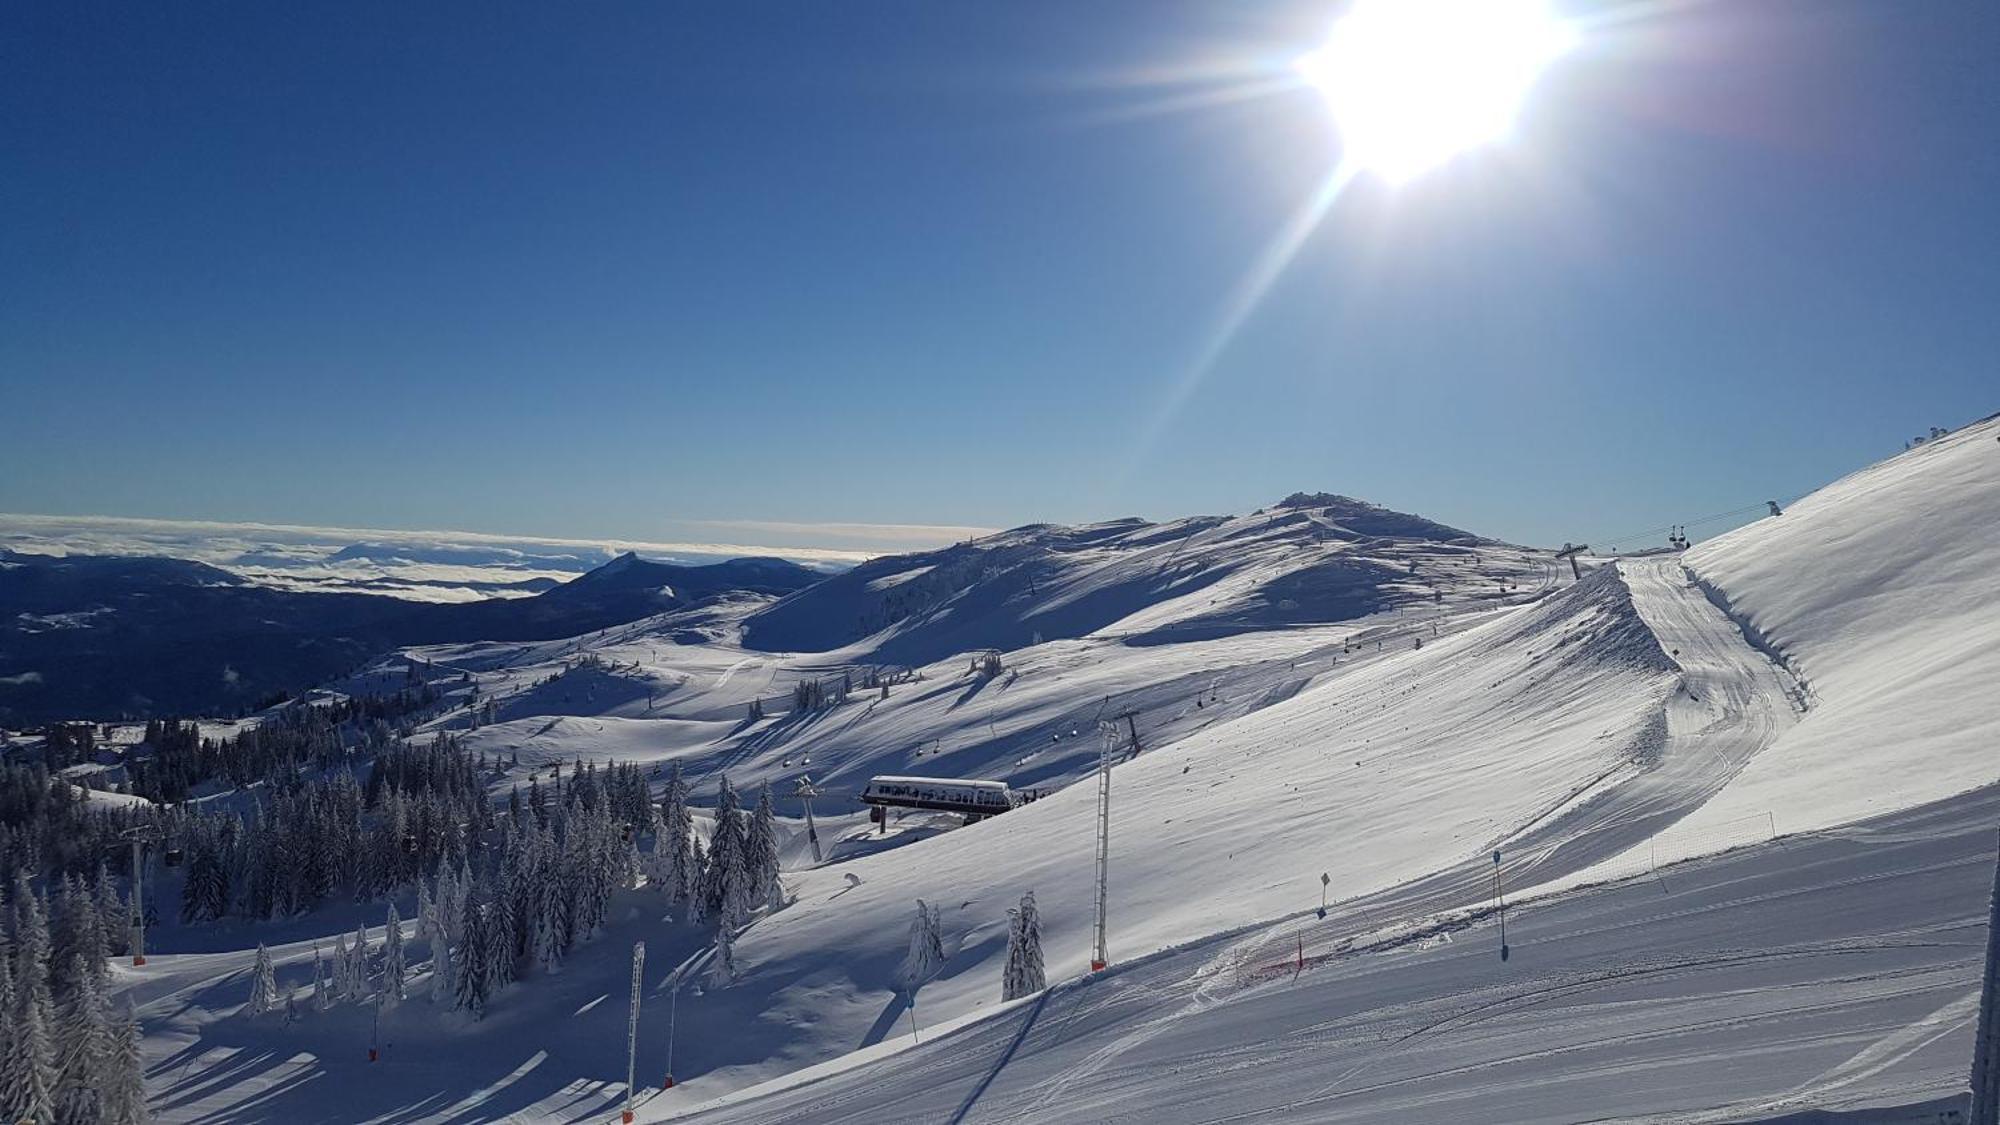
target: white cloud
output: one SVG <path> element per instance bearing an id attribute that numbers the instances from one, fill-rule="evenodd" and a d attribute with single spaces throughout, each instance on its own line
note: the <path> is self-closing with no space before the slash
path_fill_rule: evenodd
<path id="1" fill-rule="evenodd" d="M 843 546 L 765 546 L 703 541 L 686 542 L 517 536 L 475 532 L 357 529 L 303 525 L 113 517 L 0 514 L 0 547 L 29 553 L 163 556 L 194 560 L 222 567 L 261 584 L 296 589 L 370 591 L 419 600 L 456 601 L 492 596 L 524 596 L 553 581 L 565 581 L 629 551 L 660 561 L 699 564 L 746 556 L 774 556 L 830 570 L 859 563 L 879 552 Z M 805 528 L 810 525 L 745 525 L 744 529 Z M 884 543 L 898 543 L 892 533 L 881 532 Z"/>
<path id="2" fill-rule="evenodd" d="M 24 686 L 43 683 L 44 679 L 41 673 L 33 670 L 8 676 L 0 676 L 0 686 Z"/>

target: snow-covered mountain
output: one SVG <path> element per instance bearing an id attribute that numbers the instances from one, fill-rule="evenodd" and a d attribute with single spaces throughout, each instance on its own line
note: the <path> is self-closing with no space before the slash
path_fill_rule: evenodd
<path id="1" fill-rule="evenodd" d="M 382 1062 L 367 1063 L 368 1014 L 346 1005 L 284 1025 L 242 1012 L 251 944 L 271 941 L 281 988 L 302 988 L 315 945 L 376 916 L 337 906 L 271 926 L 167 928 L 150 968 L 119 980 L 142 1005 L 160 1118 L 597 1120 L 623 1097 L 629 951 L 646 942 L 639 1065 L 645 1117 L 734 1121 L 1379 1120 L 1597 1120 L 1630 1110 L 1676 1120 L 1740 1120 L 1810 1105 L 1926 1102 L 1954 1093 L 1943 1057 L 1963 1058 L 2000 758 L 1992 754 L 2000 615 L 1989 577 L 2000 563 L 2000 422 L 1989 420 L 1863 471 L 1688 554 L 1588 560 L 1580 582 L 1548 552 L 1510 546 L 1335 496 L 1299 496 L 1252 516 L 1018 529 L 925 554 L 878 560 L 786 596 L 728 594 L 573 636 L 412 646 L 332 689 L 371 692 L 422 671 L 448 698 L 417 734 L 451 731 L 497 766 L 493 798 L 578 760 L 682 766 L 706 801 L 720 779 L 778 785 L 786 902 L 733 935 L 734 979 L 711 974 L 714 934 L 642 888 L 619 895 L 604 935 L 498 994 L 480 1023 L 417 999 L 384 1020 Z M 915 813 L 872 827 L 852 798 L 872 775 L 1001 779 L 1041 799 L 979 824 Z M 1097 790 L 1089 783 L 1107 719 L 1125 759 L 1112 770 L 1108 972 L 1091 974 Z M 1009 909 L 1033 890 L 1052 991 L 1025 1003 L 999 1000 Z M 902 974 L 916 899 L 938 908 L 944 961 L 914 994 Z M 816 861 L 789 789 L 804 774 L 819 784 Z M 643 592 L 660 576 L 626 561 L 598 581 Z M 1508 894 L 1510 958 L 1499 959 L 1495 885 Z M 817 681 L 833 700 L 795 707 L 794 691 Z M 661 1093 L 671 1023 L 676 1088 Z"/>
<path id="2" fill-rule="evenodd" d="M 954 653 L 1109 633 L 1147 644 L 1349 620 L 1397 607 L 1433 603 L 1449 585 L 1460 596 L 1500 597 L 1502 583 L 1524 581 L 1532 566 L 1481 565 L 1481 551 L 1500 545 L 1460 530 L 1342 496 L 1303 493 L 1246 517 L 1195 517 L 1164 523 L 1125 519 L 1076 527 L 1032 524 L 931 552 L 874 559 L 764 610 L 747 620 L 743 643 L 761 651 L 824 651 L 846 648 L 880 663 L 924 664 Z M 1483 590 L 1467 583 L 1475 574 L 1492 582 Z M 1502 553 L 1518 565 L 1520 553 Z"/>

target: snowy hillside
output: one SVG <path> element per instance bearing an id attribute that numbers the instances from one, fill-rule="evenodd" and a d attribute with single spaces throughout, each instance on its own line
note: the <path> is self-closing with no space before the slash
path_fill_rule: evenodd
<path id="1" fill-rule="evenodd" d="M 1689 551 L 1686 564 L 1741 618 L 1756 643 L 1769 647 L 1802 681 L 1811 703 L 1801 722 L 1758 758 L 1703 816 L 1713 822 L 1776 808 L 1787 831 L 1826 826 L 1938 799 L 2000 780 L 2000 712 L 1993 699 L 2000 680 L 2000 435 L 2000 419 L 1988 419 L 1839 480 L 1794 504 L 1781 518 L 1763 520 Z"/>
<path id="2" fill-rule="evenodd" d="M 764 651 L 822 651 L 850 647 L 880 663 L 921 664 L 977 648 L 1018 649 L 1036 641 L 1111 634 L 1149 643 L 1348 620 L 1395 607 L 1436 602 L 1447 584 L 1462 598 L 1495 600 L 1504 584 L 1539 579 L 1547 563 L 1444 525 L 1338 496 L 1297 494 L 1272 509 L 1243 517 L 1198 517 L 1158 525 L 1132 519 L 1075 527 L 1029 525 L 933 552 L 873 560 L 764 610 L 746 622 L 745 645 Z M 1482 587 L 1467 581 L 1475 573 L 1490 581 Z"/>
<path id="3" fill-rule="evenodd" d="M 780 600 L 747 593 L 562 640 L 435 645 L 409 650 L 330 687 L 366 696 L 418 678 L 445 696 L 415 736 L 449 733 L 491 766 L 480 784 L 496 802 L 586 764 L 636 763 L 655 786 L 677 764 L 708 802 L 719 779 L 778 786 L 785 904 L 732 933 L 733 977 L 716 975 L 712 930 L 645 888 L 618 894 L 601 936 L 498 994 L 479 1023 L 420 998 L 399 1007 L 379 1065 L 356 1049 L 374 1031 L 351 1005 L 276 1027 L 240 1011 L 254 941 L 271 942 L 279 985 L 302 994 L 314 950 L 380 907 L 331 907 L 275 925 L 168 926 L 151 969 L 121 975 L 143 1003 L 162 1119 L 315 1118 L 314 1084 L 362 1080 L 338 1118 L 596 1120 L 622 1096 L 625 981 L 632 942 L 648 944 L 640 1075 L 657 1088 L 671 1021 L 677 1086 L 644 1105 L 649 1120 L 715 1106 L 714 1120 L 1100 1120 L 1131 1102 L 1163 1120 L 1226 1120 L 1226 1097 L 1282 1119 L 1296 1102 L 1354 1120 L 1417 1111 L 1393 1083 L 1345 1092 L 1344 1068 L 1302 1085 L 1271 1077 L 1280 1061 L 1436 1076 L 1431 1055 L 1383 1055 L 1374 1046 L 1474 1006 L 1584 987 L 1603 999 L 1545 1066 L 1519 1060 L 1559 1033 L 1537 1015 L 1482 1043 L 1498 1094 L 1526 1115 L 1578 1121 L 1606 1087 L 1585 1078 L 1657 1035 L 1679 1036 L 1642 1102 L 1657 1112 L 1795 1104 L 1784 1099 L 1939 1094 L 1930 1044 L 1955 1041 L 1967 945 L 1954 935 L 1933 953 L 1880 953 L 1883 987 L 1860 987 L 1817 958 L 1853 948 L 1893 949 L 1906 919 L 1948 935 L 1968 924 L 1980 795 L 1817 840 L 1809 870 L 1785 858 L 1801 831 L 1914 809 L 2000 778 L 1981 746 L 1996 710 L 1972 685 L 1992 678 L 1995 464 L 1991 423 L 1863 472 L 1694 553 L 1593 561 L 1579 582 L 1551 557 L 1316 495 L 1247 518 L 1023 529 L 926 555 L 880 560 Z M 1041 799 L 974 825 L 943 814 L 896 814 L 878 831 L 852 798 L 878 773 L 999 779 Z M 1742 1046 L 1734 1028 L 1792 991 L 1824 999 L 1780 1066 L 1742 1072 L 1715 1101 L 1695 1101 L 1675 1073 Z M 1090 974 L 1096 795 L 1093 775 L 1104 721 L 1142 748 L 1112 770 L 1108 974 Z M 1632 1022 L 1622 965 L 1655 966 L 1669 980 L 1761 940 L 1792 970 L 1730 969 L 1688 985 L 1666 1023 Z M 1035 892 L 1051 993 L 1026 1006 L 999 1001 L 1009 907 Z M 938 908 L 942 962 L 912 998 L 902 971 L 918 898 Z M 1901 870 L 1903 847 L 1927 875 L 1906 887 L 1907 908 L 1866 910 L 1851 873 Z M 1491 957 L 1496 854 L 1518 926 L 1509 962 Z M 1214 1098 L 1184 1099 L 1157 1076 L 1213 1070 L 1238 1049 Z M 820 785 L 816 863 L 789 789 L 804 774 Z M 1477 1120 L 1479 1101 L 1455 1085 L 1438 1120 Z M 1788 900 L 1813 904 L 1813 924 L 1786 935 Z M 415 942 L 414 991 L 427 995 L 430 948 Z M 1274 993 L 1273 965 L 1300 977 L 1296 1000 Z M 1719 863 L 1669 868 L 1673 860 L 1747 847 Z M 1760 921 L 1728 887 L 1757 883 Z M 1101 1100 L 1063 1100 L 1112 1073 Z M 1859 1019 L 1843 1055 L 1824 1034 Z M 1912 566 L 1896 550 L 1916 536 L 1930 549 Z"/>

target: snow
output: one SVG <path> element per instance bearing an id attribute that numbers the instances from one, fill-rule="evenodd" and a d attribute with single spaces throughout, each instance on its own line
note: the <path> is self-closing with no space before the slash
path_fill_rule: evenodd
<path id="1" fill-rule="evenodd" d="M 738 1123 L 1065 1122 L 1465 1122 L 1745 1122 L 1809 1109 L 1925 1104 L 1964 1087 L 2000 789 L 1979 794 L 1843 831 L 1792 839 L 1670 869 L 1670 893 L 1649 878 L 1577 890 L 1511 907 L 1505 963 L 1492 915 L 1457 915 L 1422 933 L 1404 932 L 1332 952 L 1336 940 L 1372 923 L 1360 907 L 1300 926 L 1307 967 L 1294 969 L 1288 940 L 1280 972 L 1265 978 L 1237 970 L 1245 939 L 1224 937 L 1077 980 L 973 1022 L 929 1028 L 921 1044 L 871 1051 L 708 1103 L 696 1085 L 657 1095 L 640 1119 Z M 1868 1122 L 1939 1120 L 1932 1115 L 1870 1114 Z"/>
<path id="2" fill-rule="evenodd" d="M 1717 797 L 1697 818 L 1702 825 L 1774 809 L 1785 832 L 1834 825 L 1888 810 L 1910 807 L 2000 780 L 2000 709 L 1993 704 L 2000 675 L 2000 464 L 2000 420 L 1989 419 L 1848 476 L 1795 503 L 1780 517 L 1770 517 L 1700 546 L 1687 555 L 1688 566 L 1723 593 L 1733 610 L 1795 670 L 1810 691 L 1810 711 Z"/>
<path id="3" fill-rule="evenodd" d="M 152 967 L 119 979 L 142 1002 L 160 1119 L 599 1120 L 623 1096 L 625 979 L 632 940 L 649 945 L 640 1074 L 657 1086 L 673 1011 L 678 1087 L 643 1106 L 649 1120 L 695 1110 L 714 1121 L 1752 1120 L 1809 1108 L 1930 1103 L 1960 1088 L 2000 781 L 1992 684 L 2000 681 L 2000 447 L 1991 421 L 1870 468 L 1695 551 L 1604 561 L 1575 582 L 1545 551 L 1358 531 L 1327 506 L 1171 522 L 1025 528 L 922 556 L 880 561 L 778 602 L 744 598 L 555 642 L 411 649 L 449 702 L 419 733 L 449 730 L 502 764 L 493 793 L 575 759 L 682 765 L 704 799 L 724 770 L 740 789 L 812 775 L 826 862 L 812 864 L 796 818 L 780 822 L 789 906 L 757 919 L 735 939 L 736 983 L 706 984 L 709 937 L 639 890 L 620 897 L 609 932 L 547 976 L 505 989 L 477 1025 L 415 999 L 400 1007 L 382 1064 L 361 1061 L 369 1021 L 351 1005 L 280 1028 L 241 1014 L 256 940 L 269 941 L 281 989 L 301 985 L 312 951 L 379 903 L 275 924 L 166 931 Z M 915 814 L 874 830 L 851 799 L 875 775 L 986 779 L 1049 795 L 982 823 Z M 1097 723 L 1131 712 L 1143 751 L 1113 769 L 1109 973 L 1088 976 L 1096 815 Z M 1008 909 L 1035 892 L 1051 992 L 1002 1004 Z M 822 711 L 791 713 L 791 688 L 908 656 L 910 677 Z M 898 979 L 916 899 L 938 907 L 944 960 L 913 998 Z M 858 632 L 882 597 L 931 598 L 913 616 Z M 1000 676 L 972 675 L 966 652 L 1005 648 Z M 1497 873 L 1509 896 L 1505 962 L 1491 901 Z M 401 682 L 400 655 L 343 686 Z M 472 708 L 491 698 L 499 720 L 473 729 Z M 421 943 L 409 992 L 428 994 Z"/>

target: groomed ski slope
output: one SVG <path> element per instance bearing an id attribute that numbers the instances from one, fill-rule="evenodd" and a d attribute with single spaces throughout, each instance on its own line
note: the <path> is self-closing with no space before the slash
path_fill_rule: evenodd
<path id="1" fill-rule="evenodd" d="M 2000 418 L 1996 416 L 1863 469 L 1796 502 L 1789 510 L 1708 542 L 1687 553 L 1687 565 L 1722 596 L 1757 641 L 1781 656 L 1805 684 L 1810 702 L 1806 715 L 1700 813 L 1693 826 L 1701 829 L 1775 808 L 1782 832 L 1831 825 L 1936 800 L 2000 779 L 2000 579 Z"/>
<path id="2" fill-rule="evenodd" d="M 1658 715 L 1675 676 L 1670 662 L 1633 612 L 1615 573 L 1606 571 L 1542 603 L 1453 636 L 1368 663 L 1286 701 L 1143 755 L 1114 769 L 1113 954 L 1129 958 L 1318 905 L 1321 872 L 1329 873 L 1335 902 L 1401 886 L 1477 859 L 1521 833 L 1558 821 L 1590 793 L 1639 773 L 1658 750 Z M 947 963 L 918 996 L 919 1022 L 954 1019 L 996 1005 L 1007 909 L 1028 889 L 1037 894 L 1051 979 L 1080 974 L 1089 958 L 1095 787 L 1081 784 L 986 823 L 837 867 L 800 872 L 790 883 L 797 902 L 748 928 L 735 945 L 739 983 L 698 996 L 681 1009 L 690 1026 L 728 1031 L 687 1046 L 696 1092 L 727 1089 L 772 1072 L 771 1054 L 796 1067 L 907 1033 L 908 1013 L 893 976 L 906 946 L 905 927 L 919 897 L 942 906 Z M 1480 880 L 1452 879 L 1454 891 Z M 1621 850 L 1640 837 L 1618 835 Z"/>
<path id="3" fill-rule="evenodd" d="M 1689 1124 L 1768 1120 L 1803 1109 L 1961 1102 L 1969 1060 L 2000 796 L 1994 788 L 1847 828 L 1799 836 L 1664 869 L 1661 874 L 1549 896 L 1508 910 L 1509 959 L 1502 963 L 1495 917 L 1456 918 L 1416 931 L 1390 933 L 1244 988 L 1233 988 L 1234 943 L 1223 938 L 1081 980 L 1072 979 L 993 1018 L 933 1032 L 916 1048 L 828 1066 L 677 1119 L 743 1125 L 884 1125 L 1141 1121 L 1150 1124 L 1421 1121 L 1434 1125 L 1612 1121 Z M 642 1120 L 667 1118 L 676 1090 L 647 1102 Z"/>
<path id="4" fill-rule="evenodd" d="M 911 1056 L 871 1063 L 716 1113 L 716 1120 L 774 1120 L 808 1107 L 813 1120 L 1097 1120 L 1741 1120 L 1804 1106 L 1921 1102 L 1954 1093 L 1963 1080 L 1996 808 L 1994 743 L 2000 624 L 1991 576 L 2000 562 L 2000 425 L 1989 421 L 1861 472 L 1687 556 L 1621 561 L 1634 608 L 1681 667 L 1665 699 L 1658 760 L 1555 820 L 1571 824 L 1501 865 L 1515 891 L 1630 876 L 1608 887 L 1583 887 L 1515 911 L 1504 965 L 1490 915 L 1480 920 L 1480 949 L 1464 953 L 1467 896 L 1476 863 L 1339 906 L 1326 921 L 1306 918 L 1164 955 L 1095 981 L 1075 978 L 1017 1016 L 976 1024 Z M 1295 989 L 1269 984 L 1232 1000 L 1228 985 L 1295 958 L 1302 969 Z M 1673 868 L 1667 861 L 1760 840 L 1726 859 Z M 1580 835 L 1595 862 L 1552 864 Z M 1617 847 L 1634 819 L 1656 828 L 1642 844 Z M 1579 929 L 1570 920 L 1603 912 L 1623 920 Z M 1903 810 L 1856 828 L 1837 828 L 1885 808 Z M 1403 982 L 1373 992 L 1370 977 Z"/>

